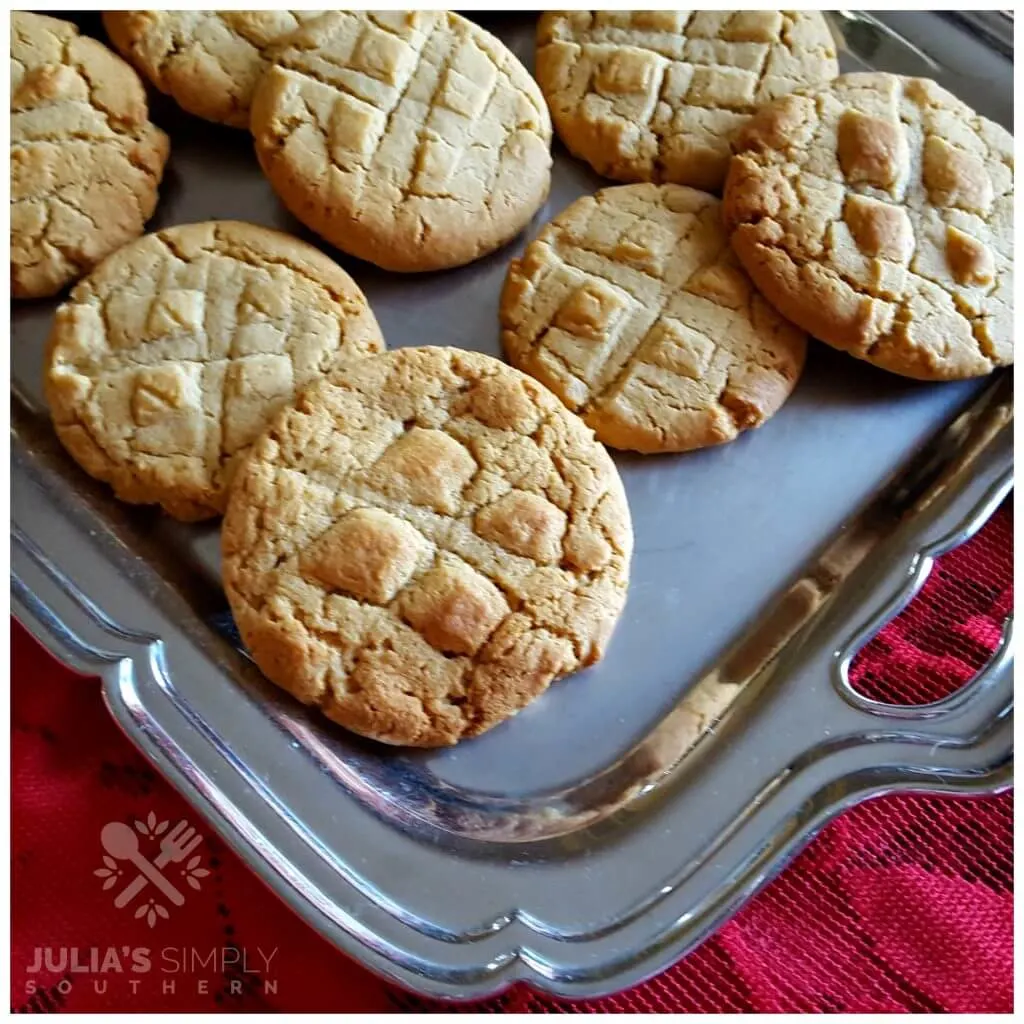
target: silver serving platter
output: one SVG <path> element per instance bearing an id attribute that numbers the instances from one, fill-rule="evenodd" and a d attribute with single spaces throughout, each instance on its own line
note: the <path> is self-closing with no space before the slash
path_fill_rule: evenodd
<path id="1" fill-rule="evenodd" d="M 120 505 L 65 457 L 50 427 L 40 388 L 42 351 L 55 303 L 16 304 L 12 319 L 12 583 L 14 612 L 53 653 L 77 670 L 102 676 L 105 700 L 127 734 L 275 892 L 340 949 L 409 989 L 459 1000 L 491 995 L 518 980 L 569 997 L 616 991 L 658 972 L 702 941 L 772 876 L 834 815 L 864 798 L 894 790 L 974 794 L 1008 786 L 1012 770 L 1011 633 L 971 685 L 932 706 L 899 709 L 866 701 L 850 687 L 846 670 L 855 652 L 911 599 L 937 556 L 977 530 L 1012 487 L 1012 377 L 936 386 L 900 380 L 816 344 L 795 396 L 768 425 L 721 449 L 670 457 L 617 456 L 633 512 L 636 546 L 629 603 L 604 663 L 561 683 L 512 721 L 480 739 L 440 752 L 406 752 L 367 743 L 325 722 L 267 684 L 240 650 L 218 579 L 218 527 L 177 525 L 153 511 Z M 886 14 L 884 23 L 851 12 L 835 15 L 846 70 L 869 67 L 934 77 L 993 119 L 1012 125 L 1012 25 L 927 14 Z M 341 258 L 368 294 L 391 346 L 444 343 L 498 354 L 497 302 L 507 264 L 523 241 L 462 270 L 422 276 L 396 276 Z M 172 158 L 154 227 L 218 217 L 254 220 L 311 237 L 285 213 L 260 175 L 246 135 L 203 124 L 155 97 L 154 116 L 172 134 Z M 581 194 L 606 185 L 557 146 L 553 189 L 531 232 Z M 531 66 L 533 18 L 491 15 L 485 21 Z"/>

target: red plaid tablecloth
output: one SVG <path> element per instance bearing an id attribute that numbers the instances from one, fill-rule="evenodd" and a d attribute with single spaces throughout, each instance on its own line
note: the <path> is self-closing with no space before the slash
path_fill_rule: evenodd
<path id="1" fill-rule="evenodd" d="M 324 942 L 278 901 L 212 834 L 123 738 L 101 704 L 97 683 L 73 675 L 50 659 L 20 627 L 12 624 L 12 1009 L 27 1011 L 257 1010 L 430 1011 L 438 1005 L 401 992 L 374 977 Z M 520 988 L 473 1008 L 494 1011 L 760 1011 L 1012 1011 L 1012 800 L 1006 795 L 980 799 L 888 797 L 863 805 L 835 821 L 782 876 L 693 954 L 651 982 L 617 996 L 589 1003 L 563 1003 Z M 855 666 L 860 688 L 883 699 L 919 703 L 946 694 L 971 677 L 995 646 L 1002 621 L 1012 606 L 1012 511 L 1006 506 L 973 541 L 945 557 L 914 604 L 864 651 Z M 100 832 L 108 821 L 134 822 L 140 850 L 156 852 L 181 818 L 197 824 L 205 839 L 188 857 L 163 869 L 185 902 L 167 912 L 168 900 L 151 884 L 122 909 L 114 901 L 130 879 L 121 872 L 124 862 L 104 861 Z"/>

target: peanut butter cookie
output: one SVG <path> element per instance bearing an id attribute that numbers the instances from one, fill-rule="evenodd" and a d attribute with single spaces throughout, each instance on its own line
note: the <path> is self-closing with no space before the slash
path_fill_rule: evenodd
<path id="1" fill-rule="evenodd" d="M 726 187 L 725 213 L 734 249 L 761 291 L 785 315 L 831 345 L 898 374 L 929 381 L 979 376 L 1012 362 L 1013 136 L 979 115 L 931 81 L 885 74 L 852 74 L 841 77 L 825 90 L 787 97 L 763 109 L 742 133 Z"/>
<path id="2" fill-rule="evenodd" d="M 574 203 L 546 227 L 509 270 L 500 304 L 503 344 L 511 362 L 545 383 L 610 446 L 644 452 L 681 451 L 731 441 L 743 430 L 759 426 L 783 404 L 801 374 L 807 337 L 775 312 L 758 294 L 730 250 L 721 222 L 721 203 L 712 196 L 683 186 L 643 184 L 609 188 Z"/>
<path id="3" fill-rule="evenodd" d="M 375 319 L 353 279 L 314 248 L 287 235 L 250 224 L 223 221 L 181 226 L 150 234 L 119 250 L 79 284 L 58 311 L 49 344 L 44 383 L 58 436 L 86 472 L 112 485 L 119 499 L 139 503 L 160 503 L 169 514 L 183 520 L 205 519 L 223 511 L 229 483 L 239 463 L 270 417 L 302 387 L 339 362 L 379 351 L 384 345 Z"/>
<path id="4" fill-rule="evenodd" d="M 300 24 L 319 15 L 322 11 L 178 11 L 110 11 L 102 13 L 105 28 L 116 48 L 161 91 L 171 96 L 184 110 L 208 120 L 247 129 L 253 91 L 266 66 L 266 49 L 295 30 Z"/>
<path id="5" fill-rule="evenodd" d="M 818 11 L 564 11 L 543 13 L 538 28 L 536 72 L 560 138 L 574 155 L 587 161 L 598 173 L 622 181 L 671 182 L 718 192 L 726 175 L 732 136 L 760 104 L 802 87 L 825 82 L 839 74 L 836 49 L 825 19 Z"/>
<path id="6" fill-rule="evenodd" d="M 626 598 L 633 535 L 624 491 L 613 462 L 588 429 L 537 382 L 487 355 L 446 348 L 397 350 L 344 367 L 300 394 L 294 406 L 280 413 L 254 447 L 233 488 L 223 530 L 223 580 L 238 627 L 256 663 L 278 685 L 354 732 L 393 744 L 433 747 L 482 733 L 524 707 L 546 689 L 553 679 L 600 660 Z"/>
<path id="7" fill-rule="evenodd" d="M 166 134 L 149 121 L 145 90 L 133 69 L 99 42 L 81 35 L 72 23 L 16 10 L 11 15 L 11 224 L 11 285 L 13 297 L 33 298 L 53 295 L 123 244 L 139 236 L 155 208 L 169 145 Z"/>
<path id="8" fill-rule="evenodd" d="M 278 195 L 293 214 L 337 247 L 393 271 L 423 271 L 463 265 L 503 245 L 522 229 L 545 200 L 550 185 L 550 119 L 537 85 L 511 52 L 490 34 L 452 12 L 336 12 L 309 21 L 273 52 L 273 66 L 262 79 L 253 104 L 252 127 L 259 161 Z"/>

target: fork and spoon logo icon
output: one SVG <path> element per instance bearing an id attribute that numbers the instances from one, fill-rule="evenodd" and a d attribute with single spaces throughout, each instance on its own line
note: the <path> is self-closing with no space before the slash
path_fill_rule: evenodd
<path id="1" fill-rule="evenodd" d="M 105 867 L 93 872 L 104 879 L 103 889 L 113 888 L 123 877 L 121 863 L 134 867 L 137 873 L 117 894 L 114 901 L 115 907 L 124 908 L 150 885 L 175 907 L 184 904 L 185 896 L 163 870 L 172 864 L 186 863 L 180 873 L 191 888 L 200 889 L 200 880 L 209 873 L 200 863 L 200 855 L 191 856 L 204 838 L 184 819 L 168 830 L 168 821 L 158 822 L 151 812 L 146 821 L 135 821 L 135 829 L 123 822 L 117 821 L 106 824 L 101 831 L 101 842 L 106 854 L 103 858 Z M 168 910 L 152 896 L 135 911 L 136 918 L 145 916 L 151 928 L 157 919 L 168 917 Z M 159 852 L 151 861 L 140 849 L 140 835 L 159 841 Z"/>

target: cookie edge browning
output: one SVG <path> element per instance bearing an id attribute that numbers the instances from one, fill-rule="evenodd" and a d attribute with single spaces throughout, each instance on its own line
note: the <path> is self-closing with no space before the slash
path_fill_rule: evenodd
<path id="1" fill-rule="evenodd" d="M 499 686 L 488 694 L 488 709 L 480 709 L 470 728 L 461 732 L 434 728 L 431 732 L 414 731 L 390 708 L 375 708 L 376 716 L 370 720 L 343 707 L 328 706 L 306 685 L 309 662 L 309 640 L 257 613 L 241 593 L 236 583 L 244 565 L 245 549 L 238 546 L 238 538 L 255 529 L 248 519 L 246 495 L 251 479 L 267 456 L 274 436 L 296 406 L 317 407 L 317 392 L 346 373 L 343 366 L 299 392 L 293 405 L 280 411 L 252 447 L 237 475 L 230 495 L 221 533 L 222 581 L 239 632 L 256 665 L 269 680 L 307 706 L 315 706 L 326 718 L 357 734 L 387 745 L 426 748 L 451 746 L 489 731 L 532 703 L 557 680 L 600 661 L 623 613 L 628 595 L 634 539 L 630 511 L 622 479 L 610 455 L 578 417 L 574 416 L 539 382 L 508 364 L 479 352 L 440 346 L 424 346 L 393 350 L 366 358 L 417 359 L 419 353 L 430 353 L 425 358 L 450 358 L 476 364 L 497 363 L 503 372 L 519 376 L 546 413 L 564 417 L 569 430 L 580 434 L 580 441 L 592 445 L 615 506 L 616 540 L 622 544 L 621 562 L 613 577 L 618 597 L 617 606 L 603 608 L 604 633 L 597 632 L 584 660 L 573 666 L 535 666 L 529 676 L 522 673 L 522 660 L 514 649 L 495 663 Z"/>
<path id="2" fill-rule="evenodd" d="M 240 109 L 233 103 L 224 100 L 216 89 L 203 86 L 183 92 L 165 79 L 159 66 L 139 52 L 155 15 L 178 12 L 118 10 L 101 12 L 103 26 L 114 47 L 138 72 L 158 90 L 169 97 L 185 112 L 209 122 L 243 130 L 249 127 L 250 109 Z"/>
<path id="3" fill-rule="evenodd" d="M 573 157 L 585 163 L 599 176 L 624 184 L 659 183 L 650 176 L 617 163 L 617 157 L 607 155 L 600 133 L 601 125 L 584 123 L 575 111 L 556 106 L 554 99 L 557 87 L 559 61 L 551 52 L 549 44 L 554 41 L 552 26 L 559 17 L 580 12 L 567 11 L 542 11 L 538 21 L 535 35 L 534 56 L 534 75 L 558 138 Z"/>
<path id="4" fill-rule="evenodd" d="M 461 211 L 442 231 L 432 225 L 424 244 L 416 244 L 422 230 L 419 214 L 397 218 L 401 205 L 384 207 L 391 217 L 374 215 L 365 205 L 351 211 L 325 197 L 327 175 L 323 175 L 315 186 L 294 173 L 286 160 L 281 159 L 283 134 L 274 127 L 276 100 L 288 86 L 288 71 L 275 62 L 274 51 L 288 48 L 287 36 L 268 53 L 269 66 L 258 82 L 250 109 L 250 128 L 258 161 L 279 200 L 296 218 L 336 248 L 391 272 L 418 273 L 456 268 L 474 262 L 505 246 L 523 231 L 545 203 L 551 190 L 553 160 L 551 146 L 553 132 L 547 103 L 534 78 L 506 44 L 485 29 L 453 12 L 446 12 L 504 48 L 519 63 L 525 77 L 524 88 L 534 90 L 537 109 L 546 120 L 542 150 L 534 147 L 537 157 L 523 161 L 526 200 L 507 209 L 504 218 L 489 221 L 491 230 L 483 233 L 474 230 L 479 224 L 478 211 Z M 316 24 L 316 18 L 296 31 L 307 32 Z"/>
<path id="5" fill-rule="evenodd" d="M 799 337 L 785 350 L 792 369 L 792 378 L 787 387 L 781 387 L 765 395 L 766 401 L 759 406 L 760 418 L 757 422 L 743 425 L 730 413 L 734 429 L 722 433 L 710 420 L 705 425 L 705 431 L 694 439 L 667 444 L 661 435 L 626 425 L 598 408 L 581 412 L 568 409 L 593 431 L 598 441 L 616 450 L 634 452 L 645 455 L 678 454 L 731 443 L 743 434 L 765 425 L 786 403 L 798 385 L 805 368 L 809 339 L 805 330 L 786 317 L 754 289 L 753 303 L 760 306 L 762 315 L 778 322 L 780 328 L 790 330 Z M 620 189 L 634 188 L 680 190 L 699 193 L 721 209 L 723 201 L 713 194 L 690 186 L 673 183 L 634 182 L 607 186 L 592 195 L 580 196 L 544 225 L 536 237 L 529 242 L 522 255 L 510 261 L 500 294 L 498 310 L 502 349 L 506 357 L 515 368 L 533 378 L 533 373 L 522 366 L 523 353 L 517 330 L 507 324 L 506 309 L 520 304 L 512 296 L 526 279 L 521 273 L 521 266 L 533 246 L 549 237 L 577 204 Z M 539 375 L 534 379 L 547 389 L 548 385 Z"/>
<path id="6" fill-rule="evenodd" d="M 868 350 L 886 337 L 872 330 L 872 319 L 864 312 L 864 295 L 813 260 L 800 265 L 779 247 L 765 244 L 759 222 L 771 208 L 772 191 L 760 166 L 746 154 L 760 145 L 759 137 L 781 138 L 794 128 L 801 103 L 854 78 L 861 87 L 881 86 L 893 78 L 906 82 L 932 80 L 880 72 L 851 72 L 819 87 L 798 90 L 765 104 L 737 135 L 723 193 L 723 222 L 732 248 L 756 286 L 768 302 L 785 317 L 831 347 L 878 368 L 912 380 L 938 382 L 979 379 L 1009 364 L 994 364 L 983 372 L 928 372 L 912 361 L 888 352 L 881 355 L 867 355 Z M 959 106 L 988 121 L 955 97 Z"/>
<path id="7" fill-rule="evenodd" d="M 83 34 L 73 22 L 34 12 L 16 11 L 11 15 L 26 16 L 49 24 L 52 31 L 72 29 L 72 39 L 110 65 L 123 80 L 126 91 L 135 94 L 132 98 L 139 108 L 140 117 L 134 126 L 136 136 L 126 136 L 126 155 L 130 162 L 152 178 L 151 186 L 142 196 L 138 205 L 140 217 L 138 228 L 131 233 L 111 237 L 103 236 L 103 254 L 90 265 L 57 274 L 50 272 L 45 262 L 31 265 L 27 274 L 11 265 L 11 297 L 15 299 L 46 299 L 58 294 L 68 285 L 88 275 L 105 259 L 122 247 L 144 235 L 146 224 L 154 214 L 160 198 L 160 189 L 171 149 L 170 138 L 151 118 L 144 84 L 135 68 L 112 49 L 93 37 Z"/>
<path id="8" fill-rule="evenodd" d="M 117 500 L 136 505 L 157 505 L 172 518 L 182 522 L 197 522 L 223 515 L 230 492 L 230 481 L 221 490 L 209 489 L 200 494 L 176 497 L 164 486 L 144 481 L 131 465 L 110 458 L 91 438 L 76 416 L 76 404 L 64 397 L 54 381 L 57 351 L 66 336 L 74 336 L 74 326 L 67 322 L 70 312 L 96 284 L 103 284 L 108 275 L 115 275 L 123 261 L 131 259 L 134 248 L 153 236 L 164 240 L 169 234 L 177 245 L 201 242 L 208 231 L 216 239 L 221 231 L 232 244 L 251 251 L 270 261 L 281 262 L 282 256 L 290 257 L 289 269 L 318 281 L 340 305 L 354 293 L 361 306 L 355 321 L 366 335 L 376 335 L 372 342 L 378 346 L 369 355 L 384 351 L 386 343 L 368 299 L 348 273 L 316 248 L 285 232 L 243 221 L 217 220 L 176 225 L 143 235 L 110 254 L 79 282 L 56 312 L 45 347 L 43 371 L 44 394 L 55 431 L 63 446 L 86 473 L 111 487 Z M 279 244 L 269 245 L 270 237 Z"/>

